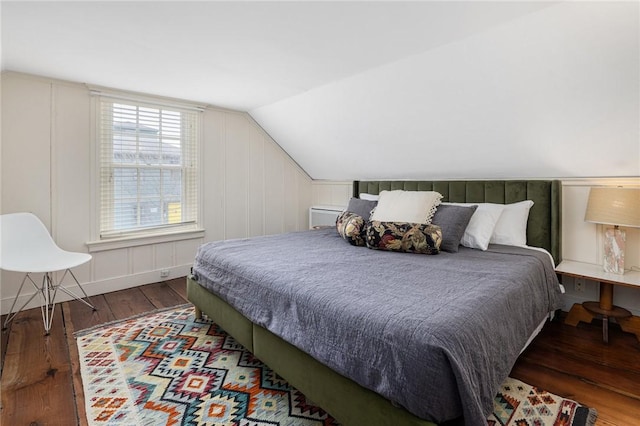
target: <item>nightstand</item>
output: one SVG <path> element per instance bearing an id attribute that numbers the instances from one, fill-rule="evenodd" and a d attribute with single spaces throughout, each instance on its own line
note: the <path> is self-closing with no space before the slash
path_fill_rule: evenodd
<path id="1" fill-rule="evenodd" d="M 640 317 L 634 316 L 626 309 L 613 305 L 613 292 L 615 286 L 635 287 L 640 291 L 640 272 L 634 271 L 629 271 L 622 275 L 604 272 L 601 265 L 591 264 L 573 261 L 562 261 L 555 269 L 558 274 L 600 282 L 600 301 L 590 301 L 579 304 L 574 304 L 565 320 L 566 324 L 576 326 L 580 321 L 589 323 L 598 315 L 602 316 L 603 324 L 603 341 L 608 344 L 608 323 L 610 317 L 615 318 L 623 331 L 633 333 L 640 341 Z"/>

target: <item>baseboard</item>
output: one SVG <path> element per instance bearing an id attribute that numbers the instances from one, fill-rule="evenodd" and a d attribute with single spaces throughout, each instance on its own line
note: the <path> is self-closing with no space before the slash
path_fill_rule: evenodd
<path id="1" fill-rule="evenodd" d="M 160 270 L 155 270 L 136 274 L 87 283 L 83 283 L 83 287 L 90 296 L 102 294 L 135 287 L 160 281 L 165 278 L 160 278 Z M 568 312 L 574 303 L 581 303 L 592 299 L 585 297 L 579 297 L 574 294 L 566 293 L 562 295 L 562 303 L 561 310 Z M 169 271 L 169 276 L 165 279 L 187 276 L 190 271 L 192 264 L 188 264 L 167 268 L 161 268 Z M 3 298 L 0 302 L 0 314 L 4 315 L 8 313 L 15 296 L 13 295 L 7 298 Z M 15 304 L 18 307 L 32 296 L 33 290 L 28 293 L 23 293 Z M 56 298 L 56 302 L 60 302 L 67 301 L 71 299 L 66 293 L 59 292 Z M 24 309 L 36 308 L 40 306 L 40 302 L 36 296 Z M 626 308 L 631 311 L 633 315 L 640 316 L 640 310 L 635 309 Z M 78 288 L 73 285 L 68 285 L 69 289 L 75 293 Z"/>
<path id="2" fill-rule="evenodd" d="M 160 270 L 149 271 L 141 273 L 98 281 L 83 283 L 81 284 L 89 296 L 97 295 L 130 288 L 152 283 L 158 282 L 162 280 L 185 276 L 190 272 L 192 264 L 188 264 L 167 268 L 162 268 L 163 271 L 167 270 L 169 273 L 166 278 L 160 278 Z M 32 287 L 25 284 L 23 292 L 16 302 L 16 309 L 28 300 L 35 292 Z M 4 298 L 0 301 L 0 314 L 4 315 L 8 314 L 14 299 L 15 295 Z M 64 292 L 59 292 L 56 296 L 56 302 L 63 302 L 73 299 Z M 37 308 L 41 305 L 38 295 L 23 309 Z M 77 294 L 81 292 L 73 282 L 65 280 L 65 287 Z"/>

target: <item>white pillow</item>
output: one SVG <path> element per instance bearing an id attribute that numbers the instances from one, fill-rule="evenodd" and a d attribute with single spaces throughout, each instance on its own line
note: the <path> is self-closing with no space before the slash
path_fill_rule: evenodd
<path id="1" fill-rule="evenodd" d="M 431 220 L 442 197 L 440 193 L 433 191 L 411 191 L 396 190 L 392 191 L 381 191 L 377 206 L 371 215 L 370 220 L 389 222 L 405 222 L 426 224 L 430 224 Z"/>
<path id="2" fill-rule="evenodd" d="M 376 201 L 379 199 L 379 195 L 377 195 L 366 193 L 361 193 L 359 196 L 360 199 L 365 200 L 372 201 Z"/>
<path id="3" fill-rule="evenodd" d="M 495 244 L 500 244 L 518 246 L 522 246 L 526 245 L 527 224 L 530 210 L 534 203 L 529 200 L 519 202 L 505 205 L 502 213 L 496 225 L 491 238 L 490 243 Z"/>
<path id="4" fill-rule="evenodd" d="M 478 207 L 472 216 L 461 240 L 460 244 L 466 247 L 479 249 L 483 251 L 487 249 L 498 221 L 504 209 L 504 205 L 488 203 L 444 203 L 442 204 L 463 205 L 477 205 Z"/>

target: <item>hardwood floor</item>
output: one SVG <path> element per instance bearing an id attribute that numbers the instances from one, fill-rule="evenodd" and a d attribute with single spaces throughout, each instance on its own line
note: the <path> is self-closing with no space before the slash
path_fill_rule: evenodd
<path id="1" fill-rule="evenodd" d="M 0 353 L 2 402 L 0 425 L 85 425 L 84 403 L 77 350 L 73 336 L 75 331 L 160 308 L 186 304 L 185 278 L 172 280 L 92 297 L 98 309 L 95 313 L 79 302 L 67 302 L 57 305 L 51 335 L 44 337 L 39 308 L 22 312 L 2 334 Z M 548 324 L 517 362 L 510 376 L 554 393 L 574 399 L 598 410 L 598 425 L 612 425 L 623 426 L 640 424 L 640 343 L 632 334 L 623 333 L 615 324 L 610 329 L 610 344 L 606 345 L 601 342 L 601 323 L 581 324 L 577 327 L 565 326 L 561 320 Z"/>
<path id="2" fill-rule="evenodd" d="M 576 327 L 565 325 L 562 321 L 566 315 L 564 312 L 560 319 L 547 325 L 539 335 L 519 358 L 510 375 L 525 382 L 559 395 L 576 400 L 583 404 L 598 409 L 598 425 L 607 425 L 628 426 L 640 424 L 640 343 L 634 335 L 622 332 L 619 326 L 612 324 L 609 328 L 609 345 L 602 343 L 602 322 L 595 319 L 592 324 L 581 323 Z"/>

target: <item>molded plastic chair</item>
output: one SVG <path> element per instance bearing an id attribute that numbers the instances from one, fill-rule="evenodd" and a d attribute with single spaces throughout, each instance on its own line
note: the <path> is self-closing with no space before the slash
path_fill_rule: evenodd
<path id="1" fill-rule="evenodd" d="M 41 298 L 41 311 L 46 336 L 51 328 L 55 305 L 55 300 L 58 290 L 62 291 L 77 300 L 96 310 L 95 306 L 91 303 L 89 297 L 76 278 L 70 268 L 81 265 L 91 260 L 92 255 L 84 253 L 70 252 L 60 249 L 53 240 L 44 224 L 34 215 L 30 213 L 16 213 L 0 215 L 0 269 L 26 273 L 3 326 L 3 330 L 8 324 L 38 293 Z M 27 280 L 32 284 L 36 291 L 15 313 L 13 310 Z M 68 273 L 82 292 L 85 297 L 80 297 L 63 287 L 62 282 Z M 39 287 L 30 276 L 34 273 L 44 273 L 42 283 Z M 52 275 L 57 271 L 65 271 L 58 283 L 54 282 Z"/>

